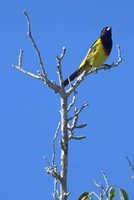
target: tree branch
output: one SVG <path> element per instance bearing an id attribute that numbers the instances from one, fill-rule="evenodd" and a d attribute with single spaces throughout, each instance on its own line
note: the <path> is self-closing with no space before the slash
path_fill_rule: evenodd
<path id="1" fill-rule="evenodd" d="M 56 153 L 55 146 L 55 142 L 58 136 L 58 134 L 60 129 L 61 123 L 59 122 L 54 136 L 52 143 L 52 148 L 53 152 L 52 155 L 52 166 L 55 166 L 55 159 Z"/>
<path id="2" fill-rule="evenodd" d="M 32 77 L 33 78 L 37 78 L 35 79 L 41 80 L 41 77 L 32 73 L 27 71 L 22 68 L 22 63 L 24 51 L 21 49 L 20 50 L 18 58 L 18 65 L 12 65 L 13 67 L 21 72 L 22 72 L 27 75 Z"/>
<path id="3" fill-rule="evenodd" d="M 109 197 L 109 193 L 111 188 L 114 188 L 110 186 L 108 178 L 104 171 L 101 172 L 105 182 L 106 186 L 105 188 L 102 183 L 98 183 L 100 184 L 96 183 L 95 179 L 94 182 L 96 186 L 97 187 L 98 187 L 100 191 L 100 195 L 99 200 L 104 200 L 102 199 L 110 200 Z"/>
<path id="4" fill-rule="evenodd" d="M 86 75 L 86 71 L 84 71 L 76 80 L 74 84 L 70 83 L 70 87 L 66 92 L 67 96 L 69 96 L 73 93 L 71 92 L 75 92 L 74 91 L 80 84 L 84 79 L 84 78 Z"/>
<path id="5" fill-rule="evenodd" d="M 46 73 L 42 58 L 39 50 L 32 35 L 31 26 L 30 20 L 29 16 L 25 10 L 24 12 L 25 17 L 26 15 L 27 25 L 27 33 L 32 43 L 34 48 L 36 51 L 37 57 L 39 61 L 41 69 L 41 73 L 45 76 L 46 76 Z"/>
<path id="6" fill-rule="evenodd" d="M 106 191 L 110 186 L 109 181 L 107 176 L 104 171 L 100 172 L 102 173 L 106 186 Z"/>
<path id="7" fill-rule="evenodd" d="M 81 123 L 83 124 L 77 125 L 74 127 L 77 128 L 77 129 L 86 127 L 88 125 L 85 123 Z"/>
<path id="8" fill-rule="evenodd" d="M 121 50 L 120 45 L 117 45 L 117 61 L 112 63 L 113 64 L 103 64 L 98 68 L 91 68 L 91 69 L 87 74 L 85 70 L 79 77 L 78 77 L 74 83 L 74 84 L 69 85 L 71 86 L 66 92 L 68 96 L 71 95 L 71 94 L 79 85 L 83 80 L 85 77 L 86 76 L 90 74 L 95 73 L 101 70 L 106 70 L 110 69 L 114 67 L 117 67 L 122 61 L 123 60 L 121 54 Z"/>
<path id="9" fill-rule="evenodd" d="M 23 58 L 23 51 L 21 48 L 20 51 L 18 59 L 18 65 L 12 65 L 14 68 L 27 75 L 42 81 L 50 88 L 56 92 L 56 93 L 61 91 L 60 85 L 59 87 L 56 83 L 53 83 L 55 82 L 49 80 L 47 76 L 47 74 L 45 70 L 44 64 L 39 50 L 35 41 L 32 35 L 31 27 L 30 18 L 26 11 L 24 11 L 24 15 L 26 16 L 27 24 L 27 31 L 28 29 L 27 33 L 31 41 L 36 53 L 37 57 L 38 58 L 41 69 L 41 74 L 39 71 L 38 75 L 32 73 L 24 69 L 23 68 L 22 64 Z"/>
<path id="10" fill-rule="evenodd" d="M 70 140 L 71 139 L 77 140 L 81 140 L 86 138 L 86 136 L 73 136 L 69 135 L 68 139 Z"/>
<path id="11" fill-rule="evenodd" d="M 74 105 L 76 101 L 76 95 L 77 93 L 74 89 L 74 92 L 73 97 L 71 102 L 68 106 L 67 111 L 69 112 Z"/>
<path id="12" fill-rule="evenodd" d="M 63 59 L 66 52 L 66 48 L 64 47 L 63 47 L 61 55 L 56 57 L 57 63 L 57 70 L 59 81 L 60 87 L 61 85 L 63 89 L 64 88 L 63 83 L 62 69 L 61 64 L 62 59 Z"/>
<path id="13" fill-rule="evenodd" d="M 88 103 L 86 102 L 85 101 L 79 110 L 76 108 L 75 109 L 75 113 L 73 117 L 68 118 L 68 121 L 70 121 L 74 119 L 76 117 L 77 118 L 80 113 L 81 113 L 84 108 L 88 106 Z"/>
<path id="14" fill-rule="evenodd" d="M 61 176 L 60 175 L 57 171 L 57 167 L 56 166 L 54 167 L 46 167 L 45 169 L 46 173 L 47 173 L 58 180 L 61 180 Z"/>
<path id="15" fill-rule="evenodd" d="M 127 155 L 126 158 L 130 167 L 130 168 L 134 174 L 134 164 L 133 166 L 129 158 L 128 157 Z M 132 179 L 134 179 L 134 176 L 131 176 Z"/>
<path id="16" fill-rule="evenodd" d="M 70 133 L 70 135 L 68 137 L 69 141 L 71 139 L 81 140 L 79 139 L 83 139 L 86 137 L 84 136 L 74 136 L 74 130 L 77 128 L 83 128 L 88 124 L 84 123 L 80 125 L 77 125 L 78 120 L 79 116 L 79 115 L 82 111 L 82 110 L 89 105 L 87 104 L 89 103 L 85 102 L 84 103 L 79 110 L 76 108 L 75 107 L 75 111 L 74 116 L 69 119 L 68 120 L 68 127 L 67 127 Z M 72 120 L 72 124 L 70 127 L 69 122 L 71 120 Z"/>

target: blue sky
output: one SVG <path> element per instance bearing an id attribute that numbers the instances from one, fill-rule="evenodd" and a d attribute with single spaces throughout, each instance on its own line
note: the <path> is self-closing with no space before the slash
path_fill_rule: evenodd
<path id="1" fill-rule="evenodd" d="M 1 82 L 0 87 L 1 94 L 0 103 L 0 169 L 0 199 L 5 200 L 26 200 L 30 199 L 35 200 L 52 199 L 53 181 L 44 171 L 45 163 L 42 156 L 51 157 L 51 143 L 59 118 L 59 97 L 38 81 L 28 77 L 15 70 L 10 66 L 17 63 L 19 48 L 24 48 L 24 59 L 23 64 L 25 68 L 36 73 L 39 67 L 34 50 L 26 34 L 26 21 L 22 12 L 26 9 L 31 18 L 33 34 L 41 52 L 50 79 L 57 80 L 55 57 L 61 52 L 62 46 L 66 46 L 67 50 L 63 63 L 63 69 L 65 78 L 77 68 L 90 46 L 99 35 L 102 28 L 108 25 L 112 26 L 114 44 L 111 55 L 107 61 L 109 63 L 116 61 L 117 55 L 116 45 L 121 44 L 123 61 L 120 66 L 109 71 L 102 71 L 87 77 L 78 89 L 77 104 L 78 108 L 84 101 L 88 101 L 90 106 L 81 114 L 80 121 L 88 123 L 87 127 L 77 133 L 86 135 L 87 139 L 79 142 L 75 141 L 70 141 L 69 157 L 69 169 L 68 186 L 71 193 L 69 199 L 76 199 L 82 191 L 97 191 L 92 180 L 103 181 L 100 170 L 104 170 L 108 176 L 111 184 L 125 188 L 132 198 L 134 183 L 130 178 L 131 172 L 125 158 L 126 154 L 134 163 L 134 129 L 133 125 L 134 121 L 134 62 L 133 58 L 134 34 L 134 11 L 133 13 L 134 3 L 132 0 L 128 1 L 87 0 L 79 1 L 61 1 L 41 0 L 28 2 L 24 0 L 20 2 L 13 0 L 12 2 L 4 0 L 0 7 L 0 19 L 1 35 L 0 40 L 1 74 L 0 78 Z"/>

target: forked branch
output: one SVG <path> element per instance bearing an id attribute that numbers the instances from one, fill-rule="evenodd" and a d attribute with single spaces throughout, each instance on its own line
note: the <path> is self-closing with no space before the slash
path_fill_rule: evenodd
<path id="1" fill-rule="evenodd" d="M 25 10 L 24 13 L 25 17 L 26 15 L 27 25 L 27 31 L 28 37 L 29 37 L 34 48 L 39 62 L 41 68 L 41 72 L 40 72 L 37 74 L 32 73 L 24 69 L 23 68 L 22 64 L 23 58 L 23 54 L 24 52 L 21 48 L 20 51 L 18 58 L 18 65 L 11 65 L 15 68 L 21 72 L 33 78 L 35 78 L 42 81 L 50 88 L 56 92 L 59 92 L 60 91 L 60 87 L 55 83 L 54 82 L 49 80 L 46 72 L 42 57 L 41 56 L 39 49 L 33 37 L 31 29 L 31 24 L 29 16 Z"/>

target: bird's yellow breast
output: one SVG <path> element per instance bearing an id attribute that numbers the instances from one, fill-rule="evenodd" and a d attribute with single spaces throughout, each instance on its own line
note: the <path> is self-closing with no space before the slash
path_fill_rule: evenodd
<path id="1" fill-rule="evenodd" d="M 86 56 L 82 62 L 79 67 L 82 71 L 85 71 L 86 69 L 87 72 L 91 70 L 92 67 L 97 68 L 104 63 L 108 56 L 107 56 L 102 44 L 100 37 L 99 39 L 96 40 L 96 41 L 89 50 Z"/>

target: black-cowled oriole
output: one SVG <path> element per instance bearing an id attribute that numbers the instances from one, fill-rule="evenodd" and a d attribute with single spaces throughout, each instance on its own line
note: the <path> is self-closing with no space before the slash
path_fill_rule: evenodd
<path id="1" fill-rule="evenodd" d="M 85 71 L 86 71 L 86 74 L 91 71 L 92 68 L 98 69 L 105 61 L 108 57 L 111 51 L 112 47 L 112 31 L 111 27 L 104 27 L 102 31 L 101 32 L 100 37 L 96 40 L 88 51 L 84 59 L 81 63 L 77 70 L 72 74 L 63 82 L 64 84 L 64 86 L 66 86 L 77 77 Z"/>

